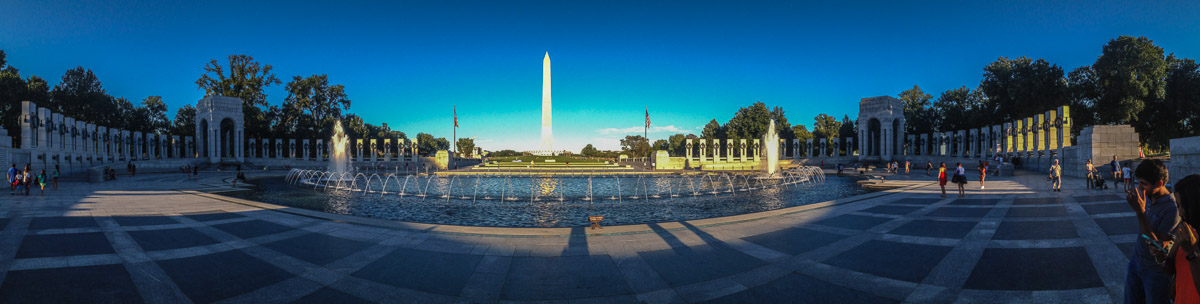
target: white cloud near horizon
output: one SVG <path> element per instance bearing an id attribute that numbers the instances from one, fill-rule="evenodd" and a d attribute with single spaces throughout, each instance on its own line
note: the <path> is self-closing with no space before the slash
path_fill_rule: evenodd
<path id="1" fill-rule="evenodd" d="M 667 126 L 650 126 L 647 131 L 643 126 L 639 126 L 624 128 L 606 128 L 597 130 L 597 133 L 606 135 L 617 134 L 630 134 L 647 132 L 652 133 L 670 132 L 681 133 L 689 133 L 689 131 L 684 129 L 679 128 L 673 125 L 669 125 Z"/>

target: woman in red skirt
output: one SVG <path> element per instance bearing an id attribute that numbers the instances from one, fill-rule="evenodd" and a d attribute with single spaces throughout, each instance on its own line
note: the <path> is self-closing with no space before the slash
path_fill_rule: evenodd
<path id="1" fill-rule="evenodd" d="M 945 186 L 947 183 L 947 177 L 945 163 L 941 162 L 939 167 L 938 176 L 938 182 L 941 188 L 941 193 L 942 191 L 941 197 L 945 198 L 946 196 Z"/>

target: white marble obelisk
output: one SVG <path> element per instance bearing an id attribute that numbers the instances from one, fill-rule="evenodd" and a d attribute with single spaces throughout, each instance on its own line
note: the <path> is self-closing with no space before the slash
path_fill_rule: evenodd
<path id="1" fill-rule="evenodd" d="M 551 99 L 551 63 L 547 51 L 543 61 L 543 78 L 542 101 L 541 143 L 541 149 L 543 153 L 550 153 L 553 149 Z"/>

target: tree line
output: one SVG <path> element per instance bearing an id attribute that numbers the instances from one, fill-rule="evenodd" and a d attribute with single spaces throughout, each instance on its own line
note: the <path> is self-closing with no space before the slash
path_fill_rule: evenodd
<path id="1" fill-rule="evenodd" d="M 1101 54 L 1093 64 L 1076 68 L 1065 74 L 1064 69 L 1043 59 L 1002 57 L 986 66 L 979 85 L 973 91 L 965 86 L 943 92 L 935 99 L 917 86 L 900 93 L 899 98 L 905 104 L 906 132 L 916 134 L 967 129 L 1000 124 L 1036 115 L 1060 106 L 1070 106 L 1073 136 L 1077 136 L 1084 127 L 1099 124 L 1130 124 L 1139 132 L 1141 143 L 1151 150 L 1166 150 L 1170 139 L 1200 135 L 1200 66 L 1194 60 L 1169 54 L 1146 37 L 1119 36 L 1102 47 Z"/>
<path id="2" fill-rule="evenodd" d="M 284 84 L 273 72 L 273 66 L 259 63 L 247 55 L 229 55 L 225 64 L 213 59 L 203 67 L 203 72 L 196 82 L 197 88 L 207 94 L 242 98 L 243 104 L 245 138 L 330 138 L 334 122 L 341 120 L 346 133 L 353 138 L 409 138 L 404 132 L 393 130 L 385 123 L 378 125 L 366 123 L 359 116 L 348 112 L 351 102 L 343 85 L 330 83 L 327 75 L 293 76 L 285 86 L 286 96 L 281 104 L 273 105 L 267 101 L 266 87 Z M 93 124 L 137 132 L 194 135 L 196 110 L 190 103 L 177 110 L 173 120 L 167 117 L 168 108 L 160 96 L 149 96 L 136 103 L 123 97 L 115 97 L 108 94 L 97 76 L 89 69 L 78 67 L 65 71 L 59 84 L 51 88 L 45 80 L 35 75 L 22 78 L 17 68 L 7 64 L 4 51 L 0 49 L 0 120 L 14 141 L 14 146 L 20 146 L 20 129 L 21 101 L 30 101 L 57 113 Z M 434 138 L 431 134 L 421 133 L 417 135 L 419 154 L 430 154 L 437 150 L 448 149 L 451 143 L 444 138 Z M 460 147 L 473 147 L 473 141 L 459 143 Z"/>

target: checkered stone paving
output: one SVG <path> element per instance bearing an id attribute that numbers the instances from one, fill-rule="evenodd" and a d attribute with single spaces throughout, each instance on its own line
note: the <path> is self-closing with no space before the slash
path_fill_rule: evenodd
<path id="1" fill-rule="evenodd" d="M 383 221 L 271 205 L 225 196 L 232 173 L 207 172 L 197 181 L 174 175 L 148 175 L 99 184 L 65 182 L 46 196 L 10 197 L 0 207 L 0 303 L 95 302 L 132 303 L 288 302 L 307 303 L 577 303 L 827 303 L 1072 302 L 1107 303 L 1121 300 L 1125 266 L 1135 240 L 1136 222 L 1118 192 L 1084 189 L 1082 180 L 1066 180 L 1064 192 L 1050 192 L 1041 175 L 991 178 L 987 190 L 969 189 L 966 198 L 944 197 L 932 182 L 848 199 L 727 218 L 588 229 L 581 227 L 545 229 L 466 227 Z M 251 176 L 279 176 L 282 172 L 251 172 Z"/>

